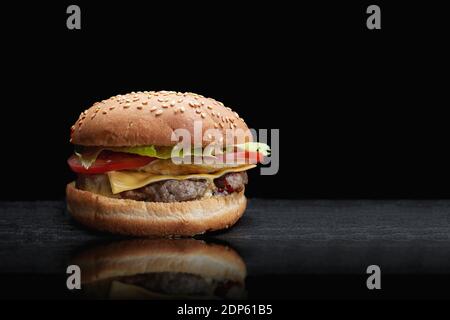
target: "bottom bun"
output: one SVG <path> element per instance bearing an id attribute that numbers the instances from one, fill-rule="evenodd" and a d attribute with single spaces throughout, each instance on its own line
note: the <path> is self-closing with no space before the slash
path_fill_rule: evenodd
<path id="1" fill-rule="evenodd" d="M 91 228 L 112 233 L 137 236 L 190 236 L 216 230 L 227 228 L 235 223 L 242 215 L 246 207 L 246 198 L 243 191 L 226 196 L 221 196 L 192 201 L 167 203 L 138 201 L 133 200 L 112 198 L 77 189 L 74 182 L 68 184 L 66 190 L 68 210 L 77 221 Z"/>

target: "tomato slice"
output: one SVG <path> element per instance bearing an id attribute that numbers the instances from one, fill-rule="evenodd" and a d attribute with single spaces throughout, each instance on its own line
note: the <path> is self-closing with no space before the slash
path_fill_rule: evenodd
<path id="1" fill-rule="evenodd" d="M 73 155 L 68 159 L 68 163 L 72 171 L 77 173 L 92 174 L 99 174 L 111 171 L 130 169 L 138 168 L 146 165 L 157 158 L 143 156 L 132 154 L 117 152 L 106 151 L 102 151 L 93 164 L 87 169 L 83 167 L 77 155 Z"/>

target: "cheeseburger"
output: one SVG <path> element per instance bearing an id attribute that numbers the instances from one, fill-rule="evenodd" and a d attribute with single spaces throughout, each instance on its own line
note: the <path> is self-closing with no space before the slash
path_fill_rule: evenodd
<path id="1" fill-rule="evenodd" d="M 246 171 L 253 168 L 268 155 L 269 147 L 261 143 L 253 142 L 252 134 L 242 118 L 220 102 L 197 94 L 163 91 L 146 91 L 114 96 L 97 103 L 83 112 L 71 129 L 71 141 L 76 152 L 68 159 L 69 166 L 77 175 L 76 181 L 68 184 L 66 189 L 68 210 L 75 219 L 91 228 L 120 234 L 140 236 L 189 236 L 232 226 L 242 215 L 246 207 L 245 186 L 248 180 Z"/>
<path id="2" fill-rule="evenodd" d="M 135 239 L 100 245 L 83 251 L 71 259 L 71 263 L 78 265 L 82 269 L 81 280 L 83 292 L 86 298 L 113 299 L 241 299 L 246 298 L 245 282 L 246 274 L 246 266 L 241 257 L 231 248 L 216 244 L 210 244 L 194 239 L 151 239 L 139 240 Z"/>

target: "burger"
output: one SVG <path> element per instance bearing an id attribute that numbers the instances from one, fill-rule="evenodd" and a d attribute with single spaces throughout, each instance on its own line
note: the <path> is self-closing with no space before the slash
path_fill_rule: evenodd
<path id="1" fill-rule="evenodd" d="M 67 160 L 71 170 L 77 174 L 77 179 L 67 185 L 66 190 L 68 210 L 77 221 L 91 228 L 118 234 L 138 236 L 191 236 L 209 231 L 227 228 L 235 224 L 245 210 L 247 202 L 244 193 L 248 179 L 246 171 L 255 167 L 269 154 L 270 149 L 266 144 L 254 142 L 251 132 L 242 118 L 230 108 L 215 100 L 198 94 L 167 91 L 146 91 L 114 96 L 97 103 L 81 113 L 71 130 L 70 142 L 74 145 L 74 154 Z"/>
<path id="2" fill-rule="evenodd" d="M 101 245 L 85 250 L 73 257 L 71 263 L 78 265 L 82 269 L 81 280 L 81 287 L 85 298 L 112 299 L 241 299 L 246 297 L 245 285 L 246 269 L 245 263 L 233 249 L 219 244 L 208 244 L 202 241 L 193 239 L 150 239 L 140 240 L 136 239 L 116 242 Z"/>

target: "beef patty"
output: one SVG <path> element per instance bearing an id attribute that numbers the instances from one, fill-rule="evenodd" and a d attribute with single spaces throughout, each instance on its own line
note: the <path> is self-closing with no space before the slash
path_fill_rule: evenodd
<path id="1" fill-rule="evenodd" d="M 226 195 L 235 192 L 239 192 L 243 190 L 248 181 L 246 172 L 241 172 L 237 173 L 229 173 L 219 178 L 215 179 L 212 184 L 209 180 L 201 179 L 175 180 L 168 180 L 152 183 L 141 188 L 120 193 L 121 198 L 143 201 L 158 202 L 176 202 L 193 200 L 201 198 L 205 196 L 220 195 Z"/>
<path id="2" fill-rule="evenodd" d="M 243 190 L 248 181 L 247 172 L 238 172 L 236 173 L 229 173 L 212 181 L 204 179 L 170 180 L 166 180 L 152 183 L 140 188 L 119 193 L 116 197 L 141 201 L 158 202 L 175 202 L 195 200 L 203 197 L 212 196 L 220 196 L 227 195 L 234 192 L 239 192 Z M 77 187 L 80 189 L 97 193 L 102 190 L 100 194 L 107 195 L 105 189 L 110 188 L 108 179 L 106 175 L 85 175 L 79 174 L 77 181 Z"/>

